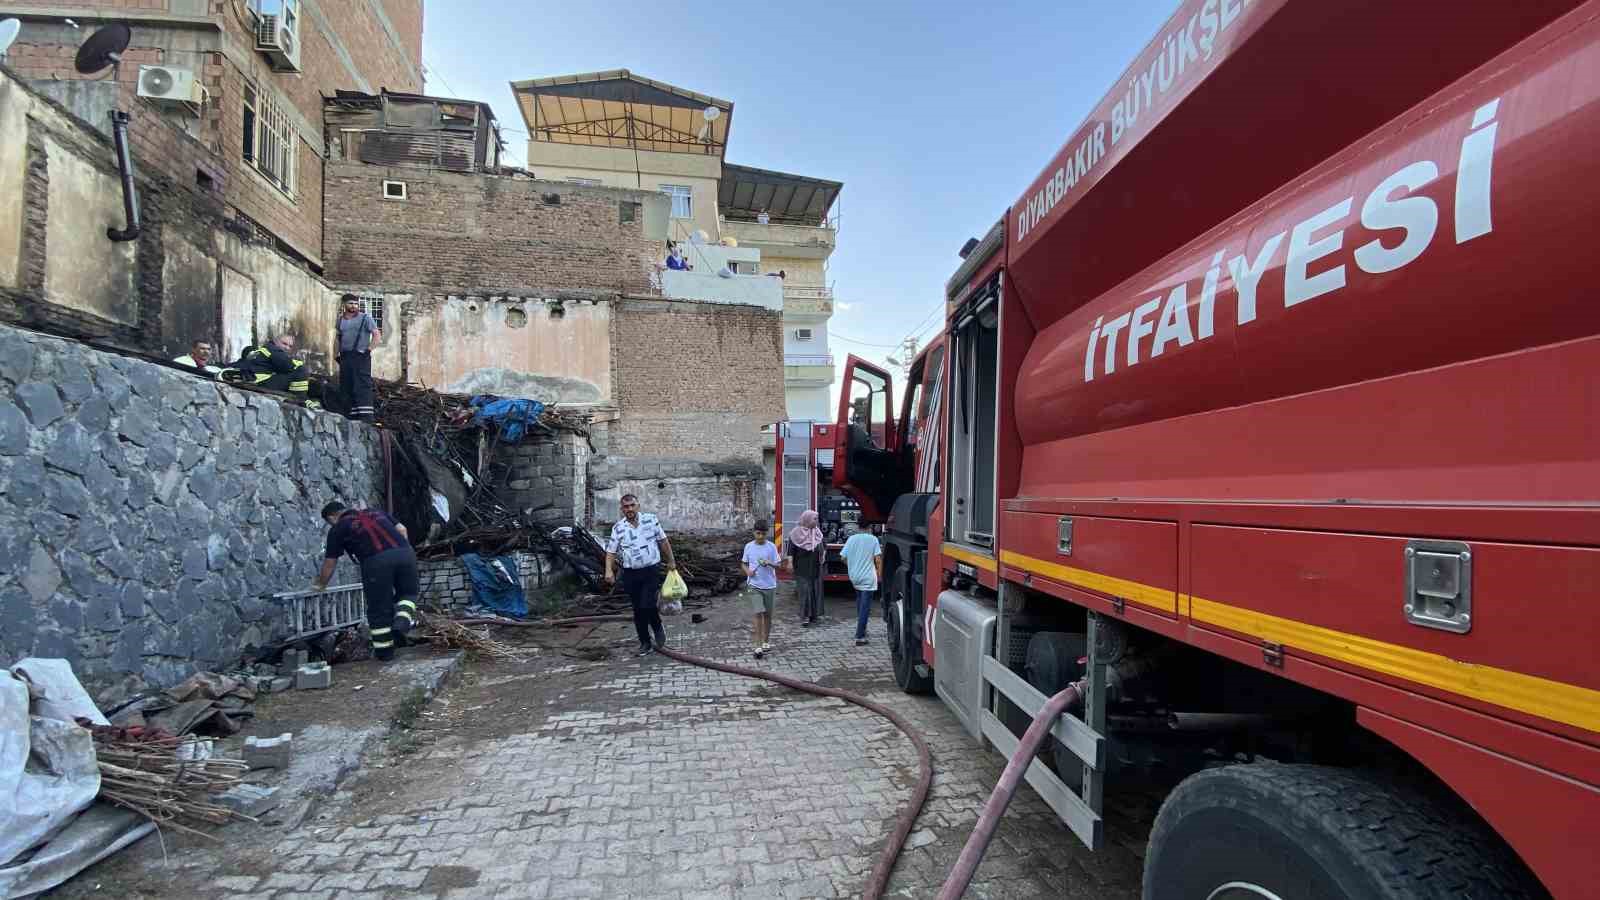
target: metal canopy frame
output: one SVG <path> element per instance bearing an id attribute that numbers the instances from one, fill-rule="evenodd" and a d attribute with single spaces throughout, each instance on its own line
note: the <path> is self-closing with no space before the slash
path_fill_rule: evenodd
<path id="1" fill-rule="evenodd" d="M 723 156 L 726 148 L 734 106 L 731 102 L 638 76 L 625 69 L 512 82 L 511 86 L 533 141 L 640 150 Z M 711 107 L 720 111 L 715 120 L 706 120 L 703 113 Z"/>

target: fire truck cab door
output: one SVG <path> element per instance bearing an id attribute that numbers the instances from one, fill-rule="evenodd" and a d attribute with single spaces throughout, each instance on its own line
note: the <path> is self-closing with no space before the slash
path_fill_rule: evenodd
<path id="1" fill-rule="evenodd" d="M 852 355 L 847 360 L 836 423 L 834 483 L 855 498 L 860 505 L 864 522 L 879 523 L 884 521 L 901 489 L 899 441 L 893 416 L 892 378 L 888 372 Z"/>

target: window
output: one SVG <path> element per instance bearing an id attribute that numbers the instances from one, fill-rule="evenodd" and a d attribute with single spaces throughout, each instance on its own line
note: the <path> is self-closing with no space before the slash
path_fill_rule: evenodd
<path id="1" fill-rule="evenodd" d="M 596 178 L 576 177 L 567 177 L 566 181 L 577 185 L 595 187 L 602 186 L 602 181 Z"/>
<path id="2" fill-rule="evenodd" d="M 383 199 L 388 200 L 396 200 L 403 201 L 408 199 L 408 187 L 406 182 L 385 180 L 383 183 Z"/>
<path id="3" fill-rule="evenodd" d="M 678 219 L 692 219 L 692 190 L 690 186 L 680 185 L 660 184 L 660 191 L 671 198 L 671 217 Z"/>
<path id="4" fill-rule="evenodd" d="M 268 180 L 292 197 L 295 190 L 297 140 L 285 108 L 268 94 L 258 91 L 253 85 L 246 85 L 244 92 L 244 111 L 242 132 L 244 161 L 258 171 Z"/>
<path id="5" fill-rule="evenodd" d="M 369 293 L 357 293 L 356 296 L 360 302 L 361 310 L 371 316 L 381 330 L 384 326 L 385 300 L 383 294 Z"/>
<path id="6" fill-rule="evenodd" d="M 641 208 L 641 204 L 636 202 L 624 201 L 619 202 L 619 224 L 629 224 L 634 222 L 638 219 Z"/>
<path id="7" fill-rule="evenodd" d="M 813 330 L 809 328 L 801 328 L 795 330 L 794 334 L 797 341 L 804 342 L 809 342 L 813 340 Z"/>

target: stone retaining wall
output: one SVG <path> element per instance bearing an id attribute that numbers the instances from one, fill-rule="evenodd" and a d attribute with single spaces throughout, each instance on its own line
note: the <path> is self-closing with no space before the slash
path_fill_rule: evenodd
<path id="1" fill-rule="evenodd" d="M 67 341 L 0 325 L 0 664 L 30 655 L 67 658 L 97 700 L 111 700 L 148 685 L 168 686 L 198 669 L 229 665 L 247 645 L 269 642 L 281 628 L 275 604 L 260 595 L 309 587 L 320 563 L 326 528 L 317 514 L 330 498 L 361 506 L 376 497 L 383 470 L 374 429 L 331 414 L 313 412 L 146 362 L 92 350 Z M 336 575 L 336 584 L 360 580 L 347 560 Z"/>

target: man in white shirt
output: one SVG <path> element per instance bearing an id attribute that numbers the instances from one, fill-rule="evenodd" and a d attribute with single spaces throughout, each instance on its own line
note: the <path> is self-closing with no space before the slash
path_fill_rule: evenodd
<path id="1" fill-rule="evenodd" d="M 879 538 L 869 531 L 859 530 L 854 524 L 846 525 L 846 531 L 854 531 L 841 549 L 841 556 L 846 561 L 850 578 L 857 595 L 857 624 L 855 642 L 857 646 L 867 645 L 867 622 L 882 579 L 882 552 Z"/>
<path id="2" fill-rule="evenodd" d="M 189 354 L 175 358 L 173 362 L 200 370 L 207 375 L 214 377 L 223 370 L 211 364 L 212 348 L 209 342 L 202 340 L 198 340 L 193 343 Z"/>
<path id="3" fill-rule="evenodd" d="M 621 585 L 629 598 L 640 646 L 638 656 L 648 655 L 666 642 L 658 605 L 659 593 L 664 575 L 660 567 L 664 558 L 669 571 L 677 568 L 670 543 L 654 514 L 641 513 L 637 496 L 627 493 L 621 499 L 622 518 L 615 523 L 606 546 L 605 581 L 609 584 L 615 581 L 615 571 L 619 560 L 622 567 Z"/>

